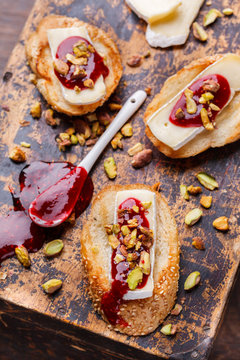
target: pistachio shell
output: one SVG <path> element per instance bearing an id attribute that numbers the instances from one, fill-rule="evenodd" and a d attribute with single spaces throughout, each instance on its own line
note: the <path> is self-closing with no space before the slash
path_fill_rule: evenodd
<path id="1" fill-rule="evenodd" d="M 185 221 L 186 225 L 191 226 L 195 224 L 195 223 L 199 221 L 202 216 L 203 212 L 198 208 L 196 208 L 187 213 L 187 215 L 185 217 Z"/>
<path id="2" fill-rule="evenodd" d="M 219 187 L 219 186 L 215 178 L 208 174 L 204 172 L 199 172 L 196 176 L 198 180 L 203 186 L 209 190 L 213 190 Z"/>
<path id="3" fill-rule="evenodd" d="M 49 257 L 53 257 L 61 253 L 62 250 L 64 246 L 63 241 L 59 239 L 56 239 L 46 244 L 44 248 L 44 252 L 45 256 Z"/>
<path id="4" fill-rule="evenodd" d="M 186 280 L 184 284 L 184 290 L 189 290 L 193 288 L 194 287 L 199 284 L 200 280 L 200 273 L 199 271 L 195 271 L 195 272 L 190 273 Z"/>
<path id="5" fill-rule="evenodd" d="M 45 282 L 42 286 L 43 289 L 46 293 L 51 294 L 55 292 L 62 287 L 62 281 L 57 279 L 50 279 L 49 281 Z"/>

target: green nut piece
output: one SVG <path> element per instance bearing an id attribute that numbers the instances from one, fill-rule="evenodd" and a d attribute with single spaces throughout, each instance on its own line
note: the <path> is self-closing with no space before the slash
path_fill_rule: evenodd
<path id="1" fill-rule="evenodd" d="M 111 157 L 107 158 L 104 162 L 104 168 L 107 175 L 109 179 L 115 179 L 115 178 L 117 175 L 117 167 L 115 161 L 113 157 Z"/>
<path id="2" fill-rule="evenodd" d="M 187 186 L 182 184 L 180 186 L 180 192 L 184 199 L 188 201 L 189 199 L 189 194 L 187 188 Z"/>
<path id="3" fill-rule="evenodd" d="M 190 273 L 186 280 L 185 281 L 184 286 L 184 290 L 189 290 L 193 288 L 197 285 L 199 284 L 201 277 L 200 278 L 200 273 L 199 271 L 195 271 L 191 273 Z"/>
<path id="4" fill-rule="evenodd" d="M 138 267 L 137 267 L 131 271 L 128 275 L 127 280 L 128 285 L 130 290 L 135 290 L 138 285 L 142 280 L 143 279 L 143 275 L 142 270 Z"/>
<path id="5" fill-rule="evenodd" d="M 187 112 L 190 114 L 195 114 L 197 111 L 197 105 L 195 101 L 193 99 L 193 91 L 189 90 L 191 89 L 186 89 L 184 93 L 186 98 L 186 104 Z"/>
<path id="6" fill-rule="evenodd" d="M 63 249 L 64 245 L 62 240 L 58 239 L 56 239 L 46 244 L 44 248 L 44 253 L 46 257 L 53 257 L 59 254 L 60 254 Z"/>
<path id="7" fill-rule="evenodd" d="M 196 208 L 187 213 L 187 215 L 185 217 L 185 224 L 189 226 L 191 226 L 195 224 L 195 223 L 199 221 L 202 216 L 203 212 L 198 208 Z"/>
<path id="8" fill-rule="evenodd" d="M 108 236 L 108 241 L 110 245 L 113 249 L 116 249 L 119 245 L 120 243 L 118 239 L 115 235 L 112 234 Z"/>
<path id="9" fill-rule="evenodd" d="M 139 266 L 144 274 L 149 275 L 151 271 L 150 256 L 150 254 L 148 252 L 144 251 L 142 251 L 140 255 L 140 257 Z"/>
<path id="10" fill-rule="evenodd" d="M 218 10 L 214 8 L 213 8 L 204 16 L 203 23 L 203 24 L 205 27 L 215 22 L 218 17 L 222 17 L 223 16 L 221 12 Z"/>
<path id="11" fill-rule="evenodd" d="M 112 230 L 114 234 L 118 234 L 120 231 L 120 225 L 118 224 L 113 224 L 112 229 Z"/>
<path id="12" fill-rule="evenodd" d="M 207 40 L 208 38 L 208 36 L 206 32 L 201 25 L 200 25 L 196 22 L 194 22 L 193 25 L 193 34 L 195 38 L 203 42 Z"/>
<path id="13" fill-rule="evenodd" d="M 62 287 L 62 281 L 57 279 L 50 279 L 49 281 L 45 282 L 42 286 L 43 290 L 48 294 L 52 294 Z"/>
<path id="14" fill-rule="evenodd" d="M 202 108 L 200 112 L 202 123 L 204 127 L 206 130 L 210 131 L 214 130 L 214 128 L 213 124 L 210 120 L 208 116 L 208 113 L 206 109 L 204 108 Z"/>
<path id="15" fill-rule="evenodd" d="M 174 335 L 176 333 L 177 329 L 176 325 L 168 324 L 166 325 L 165 325 L 160 329 L 162 330 L 160 330 L 162 334 L 169 336 L 170 335 Z"/>
<path id="16" fill-rule="evenodd" d="M 130 234 L 130 230 L 128 226 L 127 225 L 123 225 L 121 228 L 122 234 L 125 236 L 129 234 Z"/>
<path id="17" fill-rule="evenodd" d="M 209 190 L 213 190 L 219 187 L 219 186 L 215 178 L 208 174 L 204 172 L 199 172 L 196 176 L 198 180 L 205 188 Z"/>
<path id="18" fill-rule="evenodd" d="M 73 145 L 77 145 L 78 143 L 78 137 L 76 135 L 72 134 L 70 139 L 71 139 L 72 146 Z"/>
<path id="19" fill-rule="evenodd" d="M 21 146 L 26 148 L 30 148 L 31 146 L 31 144 L 23 141 L 23 142 L 20 143 Z"/>
<path id="20" fill-rule="evenodd" d="M 17 258 L 22 265 L 26 268 L 30 267 L 31 263 L 31 262 L 28 251 L 24 246 L 20 246 L 15 248 L 15 253 Z"/>
<path id="21" fill-rule="evenodd" d="M 233 14 L 233 10 L 230 8 L 226 8 L 222 10 L 222 12 L 225 16 L 229 16 Z"/>

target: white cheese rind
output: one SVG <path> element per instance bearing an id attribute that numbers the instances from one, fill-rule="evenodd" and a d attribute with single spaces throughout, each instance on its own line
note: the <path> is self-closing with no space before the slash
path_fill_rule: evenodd
<path id="1" fill-rule="evenodd" d="M 155 194 L 148 190 L 142 189 L 138 189 L 132 190 L 121 191 L 117 193 L 115 201 L 114 223 L 118 223 L 118 218 L 117 211 L 120 204 L 124 201 L 129 198 L 135 198 L 140 201 L 143 202 L 151 201 L 153 203 L 147 211 L 145 215 L 149 222 L 149 226 L 153 231 L 154 237 L 154 241 L 153 245 L 150 249 L 150 254 L 151 272 L 148 278 L 146 285 L 141 289 L 137 289 L 132 291 L 130 290 L 124 295 L 123 299 L 128 300 L 141 299 L 151 297 L 153 293 L 154 284 L 153 277 L 153 272 L 155 256 L 156 234 L 156 205 Z M 110 264 L 110 269 L 111 269 L 111 258 L 112 252 L 109 260 Z M 112 282 L 111 274 L 110 270 L 109 277 Z"/>
<path id="2" fill-rule="evenodd" d="M 182 0 L 182 4 L 178 7 L 174 13 L 167 17 L 152 24 L 149 24 L 146 31 L 146 38 L 151 47 L 160 47 L 164 48 L 175 45 L 180 45 L 185 43 L 188 37 L 191 25 L 198 13 L 200 8 L 205 0 Z"/>
<path id="3" fill-rule="evenodd" d="M 79 93 L 78 93 L 72 89 L 67 88 L 60 83 L 61 89 L 65 100 L 70 103 L 76 105 L 86 105 L 90 104 L 95 103 L 103 98 L 106 93 L 106 88 L 104 80 L 102 74 L 97 80 L 93 89 L 87 89 L 83 90 Z M 47 34 L 53 60 L 55 60 L 58 47 L 61 43 L 63 41 L 69 37 L 74 36 L 79 36 L 84 38 L 92 44 L 92 42 L 87 31 L 85 27 L 81 27 L 64 28 L 52 29 L 48 29 Z"/>
<path id="4" fill-rule="evenodd" d="M 240 89 L 240 56 L 233 54 L 226 54 L 223 58 L 215 62 L 204 70 L 196 77 L 174 97 L 160 108 L 148 119 L 147 124 L 153 134 L 156 138 L 176 151 L 190 141 L 196 136 L 203 131 L 206 131 L 204 127 L 192 127 L 186 128 L 174 125 L 169 121 L 169 117 L 174 106 L 177 102 L 185 89 L 189 87 L 198 79 L 206 75 L 217 74 L 224 76 L 228 80 L 231 90 L 231 95 L 229 100 L 222 110 L 227 106 L 234 96 L 234 93 Z M 217 116 L 216 121 L 217 123 Z"/>
<path id="5" fill-rule="evenodd" d="M 180 6 L 182 1 L 180 0 L 167 0 L 169 1 L 163 0 L 126 0 L 126 2 L 131 9 L 136 13 L 138 17 L 143 18 L 147 23 L 151 24 L 170 15 L 171 14 Z"/>

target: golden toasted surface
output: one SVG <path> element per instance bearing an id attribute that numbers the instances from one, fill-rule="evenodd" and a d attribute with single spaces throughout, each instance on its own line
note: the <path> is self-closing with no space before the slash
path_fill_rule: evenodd
<path id="1" fill-rule="evenodd" d="M 133 189 L 144 189 L 156 192 L 157 232 L 157 236 L 155 252 L 155 262 L 153 275 L 154 281 L 154 289 L 153 296 L 147 299 L 124 301 L 120 308 L 120 315 L 128 324 L 127 328 L 116 325 L 114 329 L 128 335 L 145 335 L 154 331 L 169 313 L 174 304 L 178 287 L 179 271 L 179 248 L 177 228 L 175 221 L 166 202 L 159 193 L 153 190 L 150 186 L 139 184 L 133 185 L 116 185 L 108 186 L 97 194 L 93 202 L 90 215 L 81 232 L 81 251 L 83 260 L 89 281 L 89 292 L 93 302 L 94 308 L 106 319 L 101 309 L 101 300 L 104 293 L 110 290 L 111 286 L 109 276 L 111 251 L 104 225 L 113 223 L 114 217 L 115 198 L 118 191 Z"/>
<path id="2" fill-rule="evenodd" d="M 217 127 L 212 131 L 205 130 L 185 145 L 176 151 L 171 148 L 160 141 L 153 135 L 150 129 L 147 125 L 147 122 L 151 115 L 178 93 L 201 72 L 207 67 L 220 59 L 223 55 L 218 54 L 216 55 L 207 57 L 196 60 L 191 63 L 166 80 L 159 94 L 157 94 L 147 108 L 144 116 L 144 120 L 146 127 L 145 132 L 154 145 L 163 153 L 167 156 L 173 158 L 185 158 L 196 155 L 206 150 L 211 147 L 220 147 L 237 140 L 240 138 L 240 114 L 239 110 L 240 102 L 240 93 L 236 92 L 234 97 L 228 106 L 218 115 L 217 122 Z"/>
<path id="3" fill-rule="evenodd" d="M 119 52 L 115 44 L 108 35 L 103 30 L 84 22 L 76 18 L 70 18 L 65 16 L 51 15 L 41 21 L 37 29 L 29 38 L 26 43 L 26 54 L 30 67 L 37 77 L 37 83 L 36 85 L 46 100 L 55 110 L 71 115 L 82 115 L 93 111 L 104 103 L 114 91 L 118 84 L 122 75 L 122 66 Z M 100 54 L 102 56 L 106 58 L 106 64 L 109 70 L 109 75 L 105 78 L 106 90 L 106 95 L 102 99 L 95 103 L 87 105 L 74 105 L 67 102 L 63 96 L 59 81 L 54 73 L 53 62 L 47 36 L 47 30 L 53 28 L 76 27 L 80 27 L 85 26 L 96 49 Z"/>

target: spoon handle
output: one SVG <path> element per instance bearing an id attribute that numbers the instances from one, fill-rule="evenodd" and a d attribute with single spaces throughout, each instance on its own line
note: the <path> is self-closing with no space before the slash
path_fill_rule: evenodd
<path id="1" fill-rule="evenodd" d="M 84 168 L 89 173 L 92 167 L 99 156 L 110 141 L 114 136 L 131 116 L 136 112 L 146 99 L 147 94 L 142 90 L 138 90 L 132 95 L 130 97 L 126 102 L 115 118 L 113 122 L 111 123 L 107 129 L 99 139 L 92 149 L 81 162 L 78 166 Z"/>

